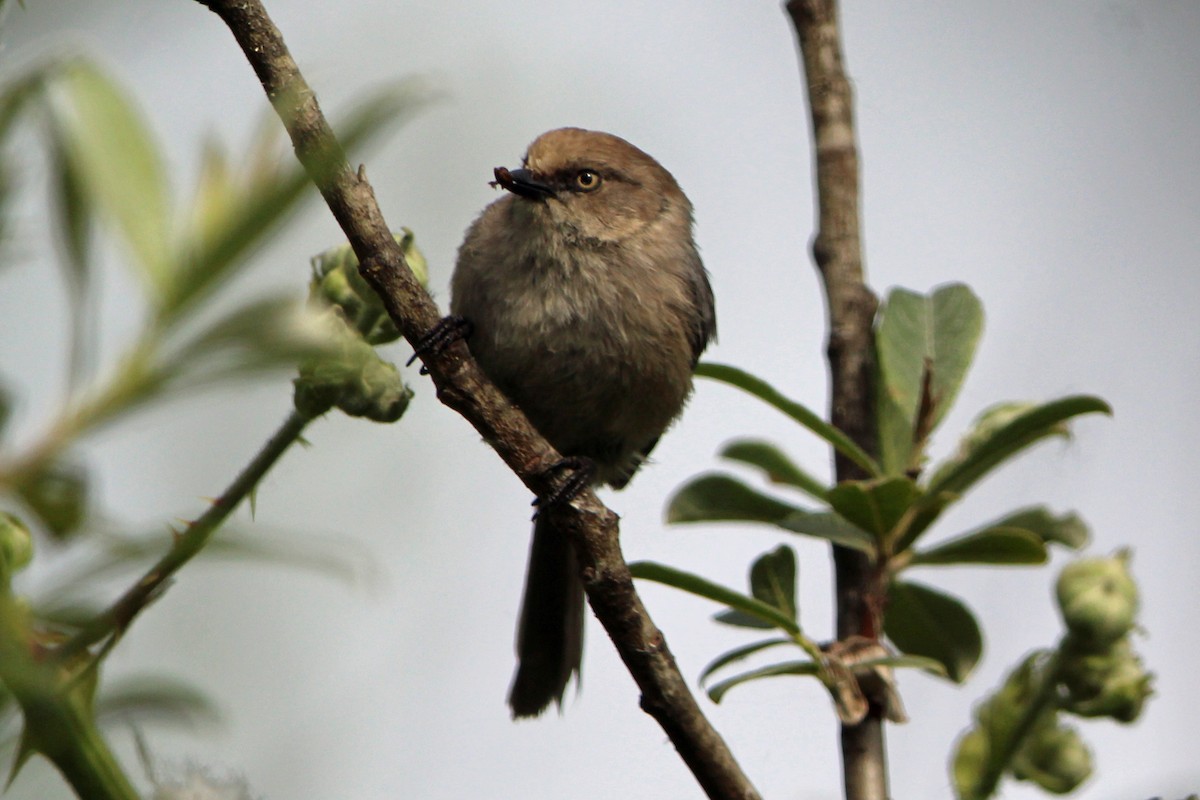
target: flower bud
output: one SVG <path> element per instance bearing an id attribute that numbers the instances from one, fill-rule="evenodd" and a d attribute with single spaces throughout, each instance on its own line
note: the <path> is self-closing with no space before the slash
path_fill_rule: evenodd
<path id="1" fill-rule="evenodd" d="M 1049 725 L 1035 733 L 1019 751 L 1012 763 L 1012 773 L 1017 779 L 1032 781 L 1052 793 L 1063 794 L 1071 791 L 1090 776 L 1093 768 L 1091 754 L 1075 729 L 1063 726 Z"/>
<path id="2" fill-rule="evenodd" d="M 1068 630 L 1081 650 L 1101 651 L 1131 631 L 1134 625 L 1138 607 L 1138 595 L 1137 588 L 1128 570 L 1129 552 L 1123 551 L 1110 558 L 1094 559 L 1082 559 L 1066 566 L 1061 572 L 1056 589 L 1059 606 Z"/>
<path id="3" fill-rule="evenodd" d="M 347 243 L 330 249 L 312 258 L 313 277 L 310 286 L 310 296 L 313 300 L 339 309 L 346 320 L 366 341 L 374 345 L 388 343 L 399 338 L 400 334 L 385 310 L 379 297 L 361 276 L 357 258 Z M 404 253 L 406 261 L 422 284 L 427 283 L 427 269 L 424 257 L 415 243 L 415 237 L 411 230 L 403 228 L 403 234 L 394 236 Z"/>
<path id="4" fill-rule="evenodd" d="M 349 327 L 349 323 L 334 311 L 329 311 L 326 320 L 330 352 L 304 360 L 300 366 L 299 375 L 294 381 L 294 405 L 305 417 L 314 418 L 336 406 L 350 416 L 363 417 L 380 422 L 393 422 L 403 414 L 412 396 L 411 391 L 404 385 L 396 366 L 380 358 L 374 348 Z"/>
<path id="5" fill-rule="evenodd" d="M 1124 723 L 1132 722 L 1139 716 L 1146 701 L 1152 693 L 1153 674 L 1146 671 L 1127 640 L 1121 640 L 1110 650 L 1101 653 L 1073 655 L 1065 652 L 1061 676 L 1063 684 L 1068 690 L 1068 697 L 1064 708 L 1072 713 L 1086 717 L 1108 717 Z"/>

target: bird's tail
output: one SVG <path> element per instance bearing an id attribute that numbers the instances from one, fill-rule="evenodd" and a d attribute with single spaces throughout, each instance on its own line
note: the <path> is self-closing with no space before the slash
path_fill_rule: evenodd
<path id="1" fill-rule="evenodd" d="M 516 643 L 518 662 L 508 699 L 514 718 L 538 716 L 553 702 L 561 705 L 566 686 L 573 674 L 578 675 L 581 665 L 584 622 L 584 593 L 574 549 L 566 534 L 551 527 L 545 515 L 540 515 L 535 522 Z"/>

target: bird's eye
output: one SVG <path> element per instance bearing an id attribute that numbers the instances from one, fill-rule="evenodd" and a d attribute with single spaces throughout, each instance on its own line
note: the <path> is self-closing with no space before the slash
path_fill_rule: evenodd
<path id="1" fill-rule="evenodd" d="M 599 187 L 601 183 L 601 176 L 596 171 L 584 169 L 578 172 L 575 178 L 575 184 L 577 188 L 583 191 L 592 191 Z"/>

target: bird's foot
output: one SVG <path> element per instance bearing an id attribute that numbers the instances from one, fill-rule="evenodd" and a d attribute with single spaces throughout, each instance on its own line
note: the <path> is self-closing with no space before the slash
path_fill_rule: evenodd
<path id="1" fill-rule="evenodd" d="M 569 456 L 562 459 L 545 469 L 542 473 L 550 477 L 560 472 L 569 471 L 568 475 L 547 496 L 535 498 L 532 503 L 535 507 L 534 520 L 542 510 L 554 506 L 568 503 L 593 483 L 597 469 L 595 462 L 588 458 L 580 456 Z"/>
<path id="2" fill-rule="evenodd" d="M 425 355 L 435 355 L 441 352 L 455 341 L 468 338 L 473 331 L 473 324 L 463 316 L 457 315 L 450 315 L 441 319 L 423 336 L 414 349 L 414 353 L 406 363 L 409 367 L 415 360 Z M 419 371 L 423 375 L 428 374 L 428 369 L 423 364 Z"/>

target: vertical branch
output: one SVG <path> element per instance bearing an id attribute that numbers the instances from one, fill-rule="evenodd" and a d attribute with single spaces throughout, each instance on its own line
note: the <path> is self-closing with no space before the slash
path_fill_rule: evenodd
<path id="1" fill-rule="evenodd" d="M 872 323 L 879 301 L 865 284 L 860 230 L 858 157 L 854 129 L 852 87 L 843 67 L 836 0 L 789 0 L 786 7 L 798 37 L 812 118 L 819 221 L 812 254 L 822 279 L 829 312 L 828 356 L 831 373 L 831 421 L 869 453 L 877 453 L 872 397 L 873 347 Z M 833 550 L 836 579 L 836 627 L 839 640 L 852 635 L 878 636 L 881 587 L 870 560 L 863 554 L 836 546 Z M 870 715 L 859 725 L 842 727 L 841 738 L 845 795 L 849 800 L 886 800 L 888 794 L 881 707 L 873 703 Z M 865 477 L 854 464 L 838 454 L 835 462 L 838 481 Z"/>

